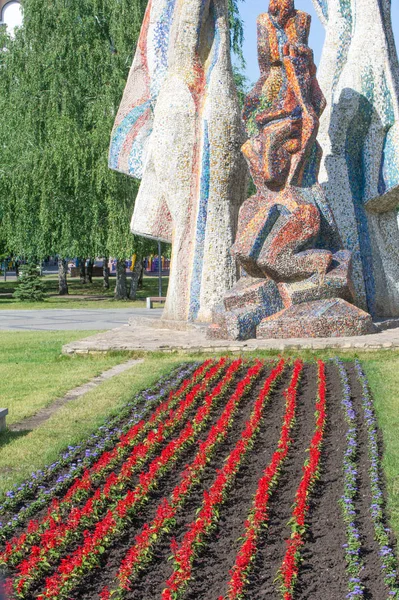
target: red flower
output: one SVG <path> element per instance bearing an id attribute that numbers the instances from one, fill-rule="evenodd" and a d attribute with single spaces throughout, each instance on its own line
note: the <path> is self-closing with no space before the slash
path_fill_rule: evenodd
<path id="1" fill-rule="evenodd" d="M 196 551 L 200 544 L 203 537 L 208 531 L 217 517 L 217 507 L 223 502 L 225 491 L 237 472 L 243 457 L 250 446 L 257 431 L 262 417 L 264 407 L 272 384 L 284 369 L 284 360 L 281 360 L 278 366 L 272 370 L 259 395 L 250 419 L 246 424 L 240 439 L 230 454 L 223 468 L 217 472 L 217 476 L 209 490 L 204 492 L 202 507 L 198 515 L 189 528 L 174 556 L 176 565 L 174 571 L 168 580 L 162 595 L 163 600 L 171 598 L 173 593 L 182 592 L 190 579 L 192 566 Z"/>
<path id="2" fill-rule="evenodd" d="M 309 458 L 303 468 L 303 476 L 296 493 L 295 502 L 292 517 L 292 533 L 291 538 L 287 542 L 287 550 L 281 568 L 282 588 L 285 600 L 292 600 L 295 583 L 298 575 L 298 567 L 300 555 L 300 549 L 304 542 L 303 536 L 306 523 L 306 517 L 309 507 L 307 500 L 317 480 L 319 470 L 321 451 L 326 420 L 326 388 L 325 365 L 322 360 L 318 360 L 318 400 L 316 404 L 316 428 L 309 449 Z"/>
<path id="3" fill-rule="evenodd" d="M 274 453 L 270 462 L 259 481 L 252 508 L 245 524 L 244 540 L 238 552 L 234 566 L 230 572 L 231 576 L 228 586 L 228 592 L 227 596 L 229 600 L 241 598 L 247 578 L 248 572 L 257 551 L 256 541 L 262 527 L 268 518 L 267 508 L 270 494 L 277 482 L 277 475 L 286 456 L 291 442 L 289 434 L 294 422 L 297 402 L 297 386 L 303 366 L 303 362 L 299 360 L 295 363 L 290 386 L 285 393 L 286 399 L 286 408 L 280 438 L 277 445 L 277 449 Z"/>

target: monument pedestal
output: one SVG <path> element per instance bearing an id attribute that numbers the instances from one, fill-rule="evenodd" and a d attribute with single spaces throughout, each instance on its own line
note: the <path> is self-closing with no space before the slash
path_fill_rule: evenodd
<path id="1" fill-rule="evenodd" d="M 257 339 L 280 339 L 314 337 L 343 337 L 369 334 L 377 332 L 370 315 L 359 308 L 340 298 L 333 298 L 304 303 L 292 306 L 264 319 L 257 327 L 256 334 Z"/>

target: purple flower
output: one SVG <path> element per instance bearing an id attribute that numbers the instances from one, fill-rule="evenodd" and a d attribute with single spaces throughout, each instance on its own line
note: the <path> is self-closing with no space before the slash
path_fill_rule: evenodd
<path id="1" fill-rule="evenodd" d="M 349 578 L 348 583 L 349 593 L 346 598 L 363 598 L 363 586 L 361 582 L 360 574 L 363 568 L 363 564 L 359 557 L 361 548 L 360 536 L 355 522 L 356 512 L 354 503 L 357 493 L 357 436 L 356 413 L 353 407 L 350 388 L 347 374 L 342 362 L 336 357 L 335 362 L 338 368 L 342 385 L 342 399 L 341 404 L 344 411 L 345 418 L 348 428 L 346 435 L 346 439 L 347 445 L 344 456 L 344 492 L 340 502 L 344 520 L 347 524 L 346 529 L 347 541 L 344 545 L 348 572 L 358 575 Z"/>
<path id="2" fill-rule="evenodd" d="M 371 483 L 372 499 L 370 508 L 374 529 L 375 538 L 380 547 L 379 553 L 381 561 L 381 567 L 384 574 L 384 580 L 389 590 L 389 596 L 399 598 L 399 588 L 397 584 L 397 580 L 396 559 L 390 545 L 389 532 L 384 524 L 384 517 L 382 509 L 383 501 L 383 495 L 380 480 L 380 463 L 377 436 L 377 423 L 373 408 L 373 405 L 366 377 L 358 360 L 356 360 L 355 364 L 358 380 L 362 388 L 362 403 L 364 415 L 367 427 L 368 439 L 368 451 L 370 464 L 369 473 Z"/>

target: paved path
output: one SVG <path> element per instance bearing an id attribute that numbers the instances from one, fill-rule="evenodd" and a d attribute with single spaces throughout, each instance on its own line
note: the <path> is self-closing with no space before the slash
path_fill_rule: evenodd
<path id="1" fill-rule="evenodd" d="M 71 401 L 81 397 L 104 382 L 124 372 L 137 364 L 144 362 L 142 359 L 137 360 L 131 359 L 104 372 L 87 383 L 75 388 L 67 393 L 64 397 L 60 398 L 53 402 L 49 406 L 42 409 L 34 415 L 23 420 L 18 423 L 14 423 L 9 426 L 10 431 L 30 431 L 39 427 L 42 423 L 46 421 L 65 404 Z"/>
<path id="2" fill-rule="evenodd" d="M 157 323 L 149 324 L 148 320 L 140 319 L 131 319 L 129 325 L 67 344 L 63 348 L 64 353 L 76 353 L 105 352 L 110 350 L 145 351 L 156 351 L 171 352 L 175 351 L 196 352 L 204 352 L 227 351 L 238 352 L 262 350 L 282 350 L 325 349 L 330 348 L 344 350 L 392 350 L 399 349 L 399 327 L 388 329 L 379 333 L 364 336 L 341 338 L 325 338 L 250 340 L 242 342 L 206 339 L 205 330 L 200 328 L 187 330 L 160 329 Z"/>
<path id="3" fill-rule="evenodd" d="M 56 309 L 34 310 L 8 310 L 0 311 L 0 330 L 12 330 L 16 331 L 39 330 L 103 330 L 112 329 L 127 323 L 131 317 L 135 317 L 139 320 L 143 317 L 159 318 L 162 313 L 162 309 L 96 309 Z"/>

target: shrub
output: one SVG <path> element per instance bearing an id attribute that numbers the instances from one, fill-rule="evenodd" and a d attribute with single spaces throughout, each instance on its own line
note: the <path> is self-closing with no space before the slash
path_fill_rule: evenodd
<path id="1" fill-rule="evenodd" d="M 36 301 L 38 302 L 43 300 L 45 295 L 44 288 L 37 265 L 33 263 L 29 263 L 21 267 L 19 282 L 13 296 L 15 298 L 22 301 Z"/>

